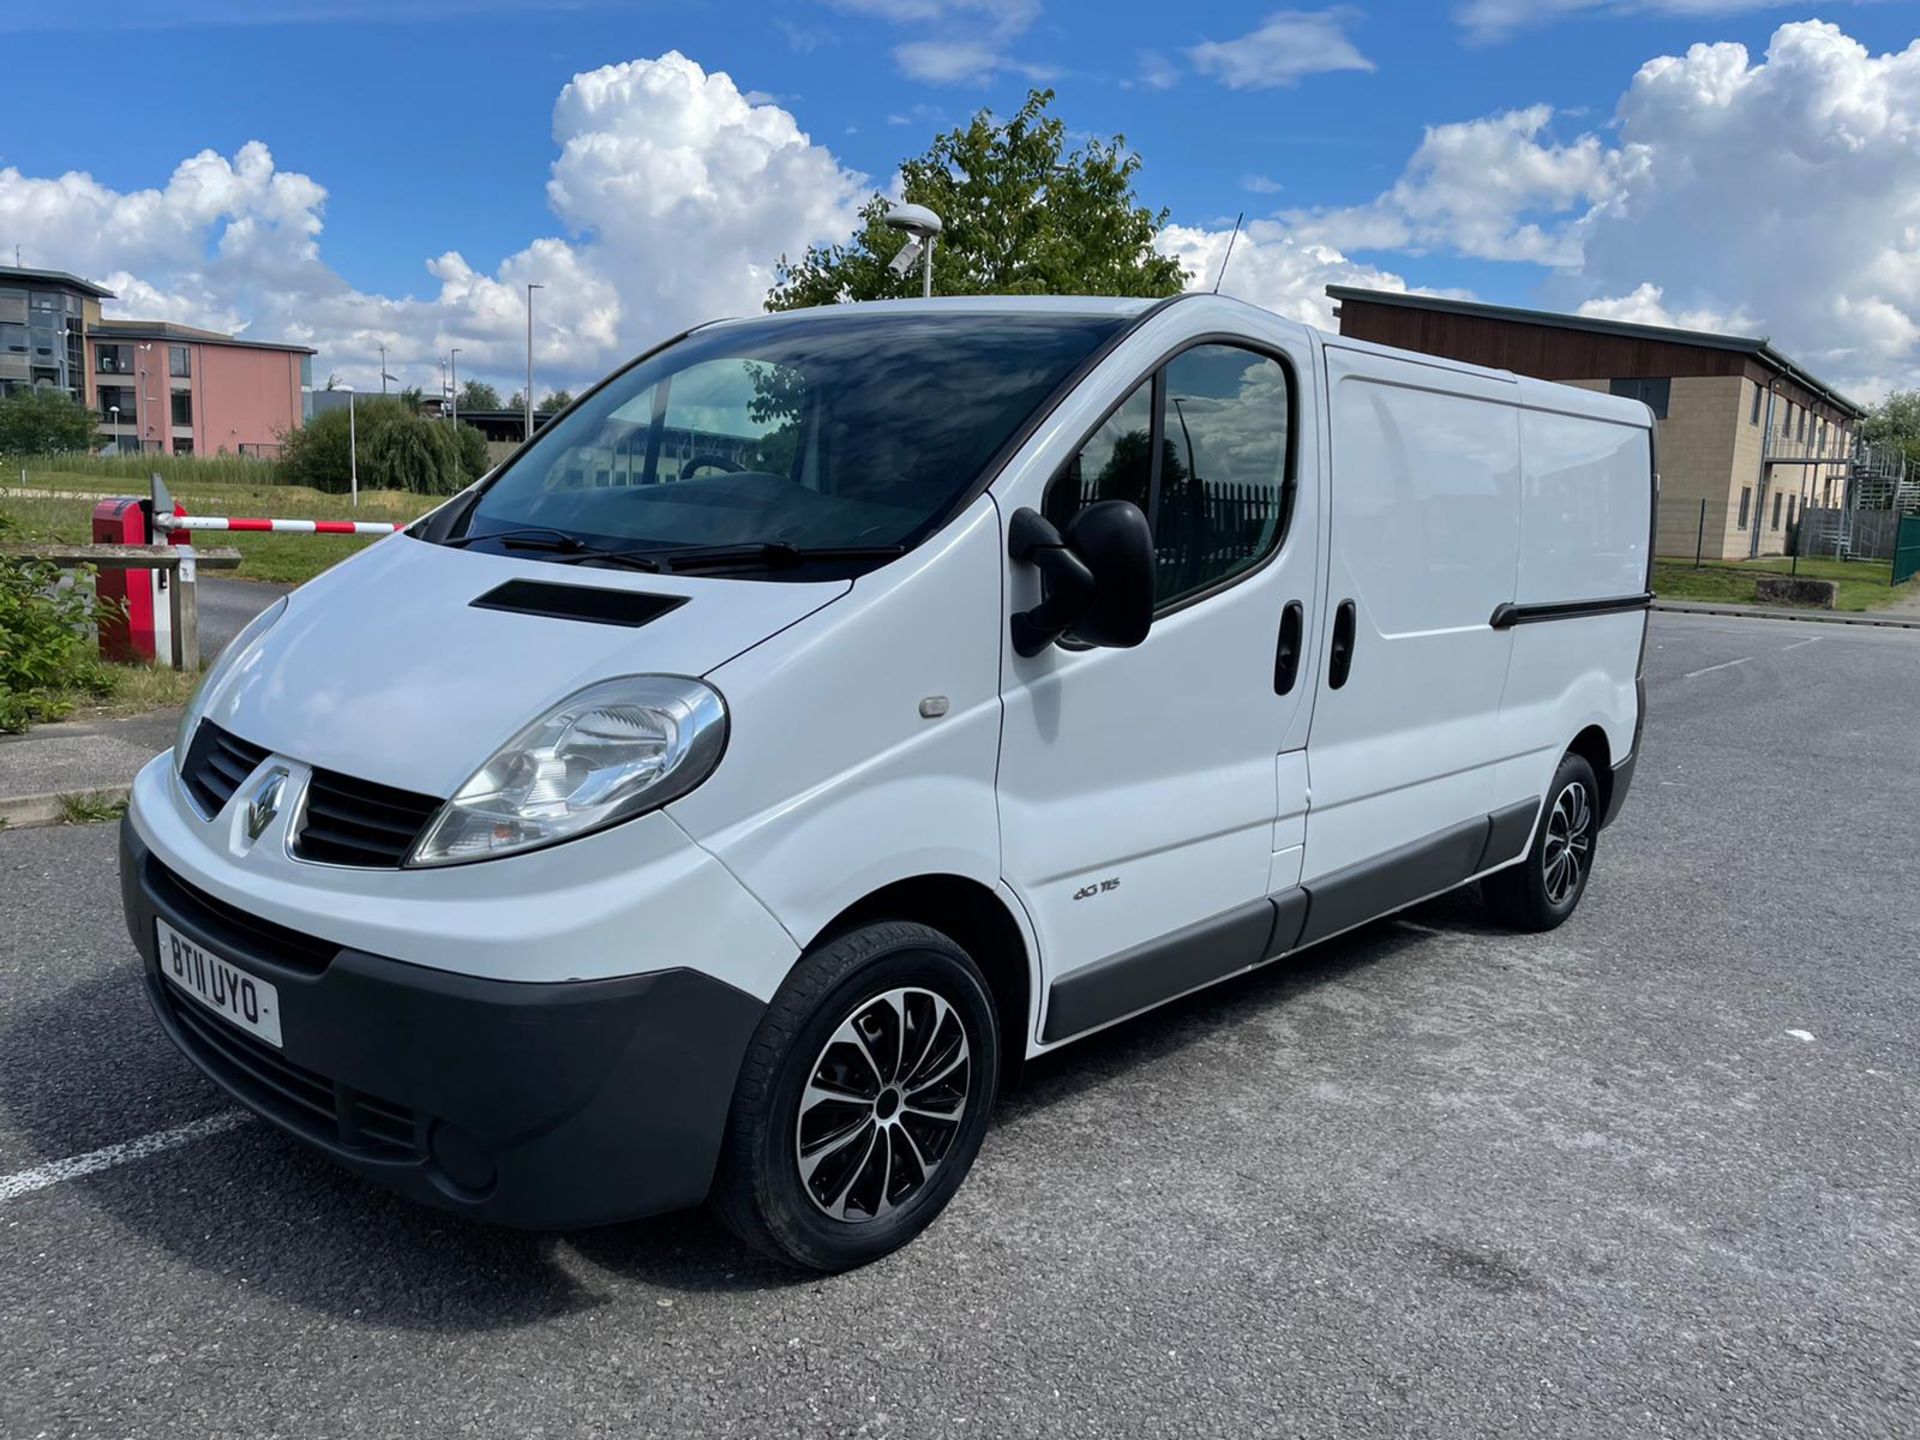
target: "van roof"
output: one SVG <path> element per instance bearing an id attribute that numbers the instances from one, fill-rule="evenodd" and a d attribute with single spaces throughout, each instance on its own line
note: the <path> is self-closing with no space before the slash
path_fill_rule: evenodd
<path id="1" fill-rule="evenodd" d="M 882 313 L 1005 314 L 1135 317 L 1161 302 L 1157 298 L 982 295 L 854 302 L 731 317 L 713 323 L 728 324 L 804 317 L 817 320 Z"/>

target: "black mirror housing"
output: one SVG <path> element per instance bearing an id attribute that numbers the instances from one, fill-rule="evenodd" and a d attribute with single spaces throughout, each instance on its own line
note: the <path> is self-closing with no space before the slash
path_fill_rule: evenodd
<path id="1" fill-rule="evenodd" d="M 1017 655 L 1033 657 L 1064 636 L 1095 647 L 1130 648 L 1143 642 L 1151 627 L 1155 564 L 1150 526 L 1140 508 L 1128 501 L 1108 500 L 1087 506 L 1070 519 L 1065 537 L 1040 514 L 1026 507 L 1016 511 L 1009 524 L 1009 553 L 1013 559 L 1036 565 L 1047 582 L 1047 594 L 1040 605 L 1012 617 L 1012 639 Z"/>
<path id="2" fill-rule="evenodd" d="M 1155 560 L 1151 528 L 1142 510 L 1132 502 L 1118 499 L 1096 502 L 1079 511 L 1069 522 L 1065 537 L 1068 548 L 1078 556 L 1095 578 L 1091 603 L 1069 629 L 1072 638 L 1090 645 L 1109 648 L 1131 648 L 1143 643 L 1150 630 L 1154 606 Z"/>

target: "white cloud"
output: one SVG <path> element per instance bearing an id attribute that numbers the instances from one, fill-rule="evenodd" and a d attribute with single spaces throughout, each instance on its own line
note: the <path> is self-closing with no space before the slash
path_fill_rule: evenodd
<path id="1" fill-rule="evenodd" d="M 1138 87 L 1156 91 L 1167 90 L 1179 82 L 1180 70 L 1176 64 L 1160 52 L 1145 48 L 1137 53 L 1137 74 L 1134 79 L 1122 82 L 1124 88 Z"/>
<path id="2" fill-rule="evenodd" d="M 1645 282 L 1622 296 L 1594 298 L 1581 303 L 1577 313 L 1588 317 L 1638 324 L 1737 335 L 1753 331 L 1755 321 L 1743 311 L 1728 312 L 1709 308 L 1671 310 L 1665 305 L 1665 290 L 1651 282 Z"/>
<path id="3" fill-rule="evenodd" d="M 1471 121 L 1430 126 L 1400 179 L 1390 190 L 1363 206 L 1298 214 L 1290 217 L 1303 233 L 1343 248 L 1421 251 L 1444 246 L 1480 258 L 1570 265 L 1579 258 L 1577 228 L 1573 223 L 1619 192 L 1623 173 L 1639 160 L 1633 149 L 1609 149 L 1592 133 L 1562 144 L 1544 136 L 1555 114 L 1550 106 L 1539 105 Z"/>
<path id="4" fill-rule="evenodd" d="M 1491 42 L 1506 38 L 1515 32 L 1578 16 L 1621 16 L 1651 14 L 1672 17 L 1708 17 L 1789 7 L 1794 0 L 1465 0 L 1452 12 L 1457 22 L 1472 41 Z M 1844 4 L 1856 0 L 1836 0 Z"/>
<path id="5" fill-rule="evenodd" d="M 1242 176 L 1239 183 L 1242 188 L 1252 193 L 1267 195 L 1280 193 L 1284 188 L 1282 183 L 1266 175 L 1249 173 Z"/>
<path id="6" fill-rule="evenodd" d="M 1270 15 L 1259 27 L 1231 41 L 1208 41 L 1188 48 L 1186 53 L 1196 71 L 1213 77 L 1230 89 L 1255 89 L 1291 86 L 1307 75 L 1338 71 L 1372 71 L 1377 67 L 1359 51 L 1345 33 L 1349 11 L 1335 9 L 1317 12 L 1283 11 Z"/>
<path id="7" fill-rule="evenodd" d="M 1763 335 L 1832 382 L 1870 396 L 1920 365 L 1920 40 L 1899 53 L 1876 56 L 1829 22 L 1783 24 L 1758 62 L 1739 44 L 1701 45 L 1642 65 L 1622 99 L 1611 131 L 1556 140 L 1549 106 L 1538 106 L 1430 129 L 1396 184 L 1367 205 L 1286 216 L 1297 238 L 1349 252 L 1445 250 L 1482 259 L 1531 261 L 1556 268 L 1546 288 L 1551 301 L 1630 318 Z"/>
<path id="8" fill-rule="evenodd" d="M 998 45 L 982 40 L 926 40 L 902 43 L 893 48 L 893 56 L 900 69 L 911 78 L 934 84 L 983 84 L 1002 71 L 1012 71 L 1034 81 L 1043 81 L 1055 72 L 1046 67 L 1017 60 L 1004 53 Z"/>
<path id="9" fill-rule="evenodd" d="M 536 303 L 537 384 L 580 384 L 663 335 L 705 319 L 759 309 L 778 257 L 848 234 L 871 185 L 806 136 L 788 111 L 744 97 L 731 79 L 673 53 L 577 74 L 555 102 L 552 133 L 560 148 L 546 192 L 566 235 L 535 238 L 487 275 L 453 249 L 422 263 L 436 287 L 419 296 L 392 297 L 358 290 L 327 263 L 321 247 L 326 189 L 312 177 L 278 169 L 266 145 L 251 141 L 230 158 L 207 150 L 182 162 L 163 187 L 118 193 L 80 172 L 45 179 L 0 167 L 0 215 L 27 262 L 91 275 L 122 295 L 107 313 L 164 318 L 316 346 L 316 371 L 378 386 L 376 345 L 389 347 L 389 369 L 410 383 L 437 383 L 437 357 L 459 345 L 462 373 L 512 382 L 523 364 L 525 283 L 544 283 Z"/>
<path id="10" fill-rule="evenodd" d="M 1188 273 L 1188 289 L 1212 289 L 1219 278 L 1220 293 L 1236 296 L 1293 319 L 1327 329 L 1336 328 L 1326 287 L 1335 284 L 1398 291 L 1409 289 L 1403 278 L 1395 273 L 1352 260 L 1331 246 L 1302 240 L 1280 222 L 1258 220 L 1243 226 L 1227 258 L 1231 227 L 1215 229 L 1170 224 L 1155 238 L 1158 250 L 1179 260 Z"/>

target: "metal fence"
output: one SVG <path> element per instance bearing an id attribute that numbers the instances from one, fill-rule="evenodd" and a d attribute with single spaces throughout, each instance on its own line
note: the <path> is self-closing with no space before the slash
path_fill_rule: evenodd
<path id="1" fill-rule="evenodd" d="M 1920 514 L 1908 514 L 1901 517 L 1892 560 L 1892 583 L 1898 585 L 1920 573 Z"/>
<path id="2" fill-rule="evenodd" d="M 1159 593 L 1172 596 L 1202 587 L 1212 579 L 1235 571 L 1266 553 L 1272 535 L 1284 519 L 1284 497 L 1274 488 L 1250 484 L 1175 480 L 1164 487 L 1153 526 Z M 1124 498 L 1139 502 L 1138 494 L 1120 494 L 1095 479 L 1080 484 L 1077 509 L 1104 499 Z"/>

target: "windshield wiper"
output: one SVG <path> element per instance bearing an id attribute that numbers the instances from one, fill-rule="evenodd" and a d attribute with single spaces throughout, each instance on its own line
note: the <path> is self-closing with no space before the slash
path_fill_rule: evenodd
<path id="1" fill-rule="evenodd" d="M 907 550 L 901 545 L 867 546 L 806 546 L 784 541 L 769 541 L 737 545 L 649 551 L 670 572 L 707 568 L 746 567 L 786 568 L 804 563 L 897 558 Z"/>
<path id="2" fill-rule="evenodd" d="M 558 563 L 569 563 L 597 561 L 651 573 L 658 573 L 663 567 L 655 561 L 637 553 L 590 546 L 567 532 L 546 527 L 525 527 L 476 536 L 470 535 L 443 543 L 454 546 L 464 546 L 482 540 L 498 540 L 507 549 L 530 550 L 549 553 Z"/>

